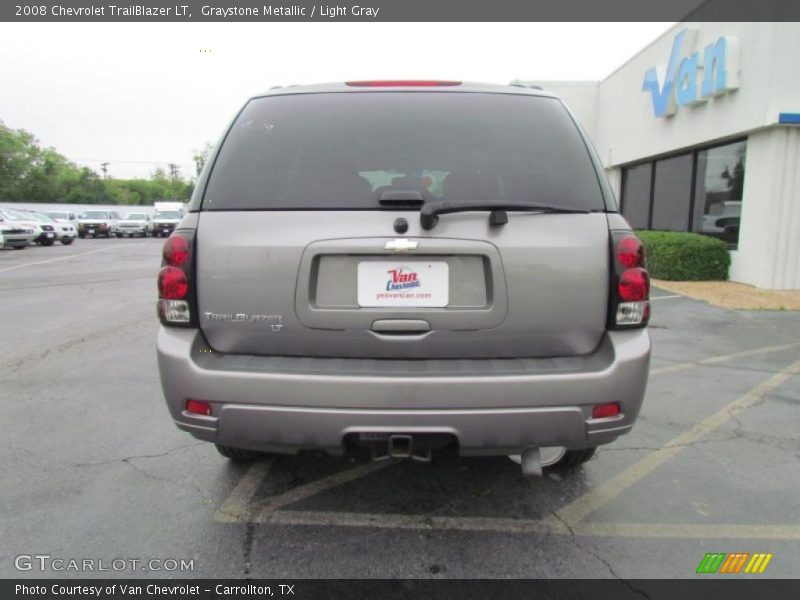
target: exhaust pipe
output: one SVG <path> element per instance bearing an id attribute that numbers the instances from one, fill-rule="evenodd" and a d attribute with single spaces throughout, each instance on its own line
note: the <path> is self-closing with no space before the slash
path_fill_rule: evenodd
<path id="1" fill-rule="evenodd" d="M 543 470 L 540 449 L 536 447 L 524 449 L 521 458 L 522 475 L 529 476 L 543 476 Z"/>

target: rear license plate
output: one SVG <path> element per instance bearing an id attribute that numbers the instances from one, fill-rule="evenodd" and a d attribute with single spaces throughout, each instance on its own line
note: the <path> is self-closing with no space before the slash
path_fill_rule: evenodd
<path id="1" fill-rule="evenodd" d="M 55 234 L 53 233 L 47 233 L 46 236 L 48 238 L 53 238 Z"/>
<path id="2" fill-rule="evenodd" d="M 449 301 L 449 273 L 448 264 L 444 262 L 403 261 L 391 262 L 387 261 L 373 262 L 358 263 L 358 304 L 362 307 L 446 307 Z"/>

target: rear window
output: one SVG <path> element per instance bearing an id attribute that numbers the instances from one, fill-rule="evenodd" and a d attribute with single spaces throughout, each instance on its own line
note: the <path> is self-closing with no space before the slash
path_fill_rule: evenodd
<path id="1" fill-rule="evenodd" d="M 586 147 L 576 127 L 561 103 L 553 98 L 507 94 L 469 93 L 372 92 L 368 93 L 325 93 L 268 97 L 251 100 L 242 111 L 226 137 L 209 178 L 202 203 L 203 210 L 380 209 L 379 198 L 387 190 L 417 190 L 428 200 L 539 201 L 569 208 L 604 209 L 598 178 Z"/>

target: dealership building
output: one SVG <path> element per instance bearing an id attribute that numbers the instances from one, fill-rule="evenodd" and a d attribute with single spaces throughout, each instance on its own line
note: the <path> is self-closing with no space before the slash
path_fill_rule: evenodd
<path id="1" fill-rule="evenodd" d="M 695 232 L 716 236 L 728 242 L 731 252 L 730 280 L 770 289 L 800 289 L 800 23 L 701 23 L 682 22 L 671 28 L 601 82 L 530 82 L 562 96 L 591 138 L 614 186 L 623 213 L 635 228 Z"/>

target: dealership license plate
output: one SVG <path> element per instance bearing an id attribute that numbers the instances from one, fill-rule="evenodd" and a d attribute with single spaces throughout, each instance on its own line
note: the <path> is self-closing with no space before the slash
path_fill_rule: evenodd
<path id="1" fill-rule="evenodd" d="M 449 301 L 449 275 L 448 264 L 444 262 L 405 261 L 370 261 L 358 263 L 358 304 L 362 307 L 446 307 Z"/>

